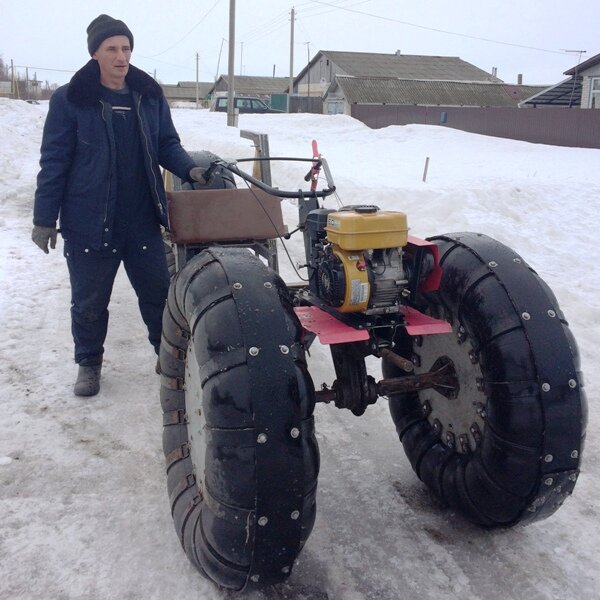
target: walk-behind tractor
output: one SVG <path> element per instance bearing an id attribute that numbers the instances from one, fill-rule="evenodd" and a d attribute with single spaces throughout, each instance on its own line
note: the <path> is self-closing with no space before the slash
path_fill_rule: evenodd
<path id="1" fill-rule="evenodd" d="M 572 492 L 578 476 L 586 422 L 586 402 L 576 343 L 552 291 L 520 255 L 497 241 L 478 233 L 443 234 L 424 240 L 408 235 L 407 216 L 366 204 L 324 209 L 322 201 L 336 190 L 326 162 L 314 144 L 310 159 L 268 158 L 264 136 L 257 136 L 259 150 L 251 176 L 234 163 L 196 152 L 197 162 L 206 164 L 210 189 L 194 189 L 166 175 L 175 271 L 164 316 L 160 361 L 165 453 L 170 503 L 176 531 L 188 557 L 201 573 L 222 587 L 240 590 L 250 583 L 271 584 L 286 580 L 315 523 L 319 457 L 313 414 L 316 402 L 330 403 L 360 415 L 381 397 L 387 398 L 398 435 L 414 471 L 435 496 L 476 524 L 490 528 L 529 523 L 550 516 Z M 299 217 L 297 229 L 304 237 L 307 281 L 288 286 L 278 274 L 275 239 L 289 238 L 280 207 L 282 198 L 297 198 Z M 271 186 L 269 165 L 275 160 L 306 160 L 309 168 L 306 191 L 284 191 Z M 336 380 L 315 390 L 304 355 L 316 338 L 330 347 Z M 378 381 L 366 371 L 365 356 L 381 358 L 383 378 Z M 318 190 L 321 170 L 325 176 L 326 186 Z"/>

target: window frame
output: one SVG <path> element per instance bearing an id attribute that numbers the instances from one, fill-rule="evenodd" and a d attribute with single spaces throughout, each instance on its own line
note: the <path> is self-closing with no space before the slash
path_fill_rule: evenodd
<path id="1" fill-rule="evenodd" d="M 590 92 L 589 97 L 588 108 L 593 109 L 600 109 L 600 76 L 590 77 L 590 86 L 589 90 Z"/>

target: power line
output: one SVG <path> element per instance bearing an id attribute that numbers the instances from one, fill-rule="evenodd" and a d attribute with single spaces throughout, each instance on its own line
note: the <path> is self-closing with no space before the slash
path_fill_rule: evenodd
<path id="1" fill-rule="evenodd" d="M 289 20 L 289 12 L 284 12 L 276 16 L 271 20 L 247 31 L 243 37 L 246 44 L 251 44 L 271 34 L 276 31 L 280 30 L 280 25 Z M 341 7 L 337 3 L 345 3 L 352 0 L 338 0 L 334 7 L 328 10 L 323 11 L 321 7 L 311 7 L 312 1 L 311 0 L 295 6 L 300 7 L 307 6 L 300 14 L 296 9 L 296 14 L 297 20 L 310 18 L 329 13 Z M 355 6 L 369 2 L 373 0 L 360 0 L 359 2 L 355 2 L 349 6 Z"/>
<path id="2" fill-rule="evenodd" d="M 156 54 L 149 56 L 145 58 L 153 58 L 161 55 L 167 52 L 176 46 L 193 32 L 204 20 L 213 10 L 218 4 L 219 4 L 220 0 L 216 0 L 212 6 L 202 17 L 188 32 L 172 45 L 166 49 Z"/>
<path id="3" fill-rule="evenodd" d="M 25 65 L 14 65 L 14 68 L 23 68 L 34 69 L 40 71 L 51 71 L 56 72 L 73 73 L 77 72 L 74 70 L 70 70 L 60 69 L 50 68 L 40 67 Z"/>
<path id="4" fill-rule="evenodd" d="M 475 40 L 532 50 L 534 50 L 548 53 L 563 54 L 561 51 L 529 46 L 481 37 L 425 26 L 392 18 L 374 14 L 341 6 L 337 6 L 321 0 L 310 0 L 316 4 L 333 7 L 338 10 L 342 10 L 385 21 L 404 25 L 416 28 Z"/>

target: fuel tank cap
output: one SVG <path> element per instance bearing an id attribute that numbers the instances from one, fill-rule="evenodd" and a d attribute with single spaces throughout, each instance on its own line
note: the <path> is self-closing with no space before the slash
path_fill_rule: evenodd
<path id="1" fill-rule="evenodd" d="M 359 213 L 374 213 L 379 211 L 380 209 L 377 205 L 349 205 L 341 208 L 340 211 L 353 211 Z"/>

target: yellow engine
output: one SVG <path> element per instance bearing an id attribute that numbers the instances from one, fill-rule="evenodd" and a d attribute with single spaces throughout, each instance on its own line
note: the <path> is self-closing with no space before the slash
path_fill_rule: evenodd
<path id="1" fill-rule="evenodd" d="M 313 251 L 316 285 L 311 286 L 324 301 L 345 313 L 361 312 L 376 313 L 390 313 L 398 310 L 402 291 L 407 282 L 402 259 L 402 249 L 407 243 L 408 231 L 406 215 L 401 212 L 381 211 L 375 206 L 353 206 L 337 211 L 325 211 L 326 221 L 323 238 L 316 244 L 317 252 Z"/>

